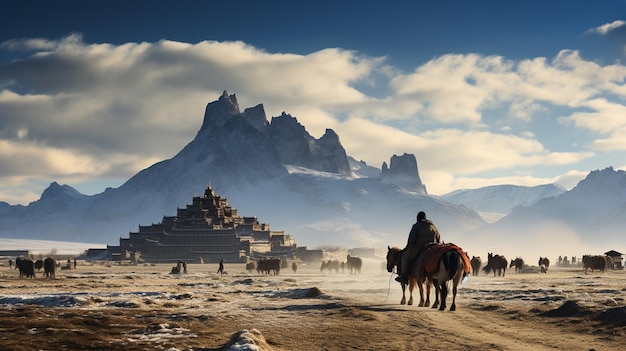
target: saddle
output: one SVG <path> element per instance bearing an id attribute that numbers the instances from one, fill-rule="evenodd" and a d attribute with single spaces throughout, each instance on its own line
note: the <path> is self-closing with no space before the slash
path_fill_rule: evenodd
<path id="1" fill-rule="evenodd" d="M 423 258 L 423 266 L 426 273 L 433 273 L 437 272 L 440 260 L 443 254 L 449 251 L 456 250 L 460 254 L 463 259 L 465 273 L 469 273 L 471 269 L 471 266 L 469 258 L 462 248 L 456 245 L 451 243 L 445 244 L 437 243 L 433 243 L 426 247 Z"/>

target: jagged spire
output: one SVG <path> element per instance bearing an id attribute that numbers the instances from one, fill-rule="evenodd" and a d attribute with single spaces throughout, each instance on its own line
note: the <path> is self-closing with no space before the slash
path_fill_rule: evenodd
<path id="1" fill-rule="evenodd" d="M 225 89 L 223 93 L 217 101 L 210 102 L 206 107 L 202 126 L 199 132 L 202 132 L 213 127 L 222 126 L 230 117 L 241 114 L 235 94 L 229 95 Z"/>
<path id="2" fill-rule="evenodd" d="M 211 186 L 211 184 L 209 181 L 207 188 L 205 189 L 204 196 L 206 198 L 213 198 L 215 197 L 215 193 Z"/>

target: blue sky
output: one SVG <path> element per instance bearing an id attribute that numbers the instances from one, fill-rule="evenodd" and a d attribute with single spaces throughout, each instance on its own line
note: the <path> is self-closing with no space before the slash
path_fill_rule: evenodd
<path id="1" fill-rule="evenodd" d="M 420 174 L 430 194 L 497 184 L 537 185 L 556 182 L 570 189 L 591 170 L 610 167 L 626 169 L 626 14 L 626 1 L 299 1 L 176 1 L 23 1 L 5 4 L 0 15 L 0 201 L 21 205 L 36 200 L 52 181 L 70 185 L 89 195 L 118 186 L 140 170 L 177 154 L 198 132 L 206 104 L 217 99 L 224 89 L 237 96 L 241 109 L 263 103 L 269 119 L 285 111 L 298 119 L 316 139 L 329 127 L 336 131 L 348 154 L 378 168 L 394 154 L 413 153 L 417 157 Z"/>

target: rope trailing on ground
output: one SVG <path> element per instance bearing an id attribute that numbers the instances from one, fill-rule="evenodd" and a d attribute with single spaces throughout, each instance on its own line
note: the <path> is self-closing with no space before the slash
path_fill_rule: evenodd
<path id="1" fill-rule="evenodd" d="M 389 298 L 390 290 L 391 280 L 394 274 L 394 272 L 391 272 L 390 275 L 388 286 L 387 296 L 386 297 L 382 303 L 387 302 L 388 298 Z"/>

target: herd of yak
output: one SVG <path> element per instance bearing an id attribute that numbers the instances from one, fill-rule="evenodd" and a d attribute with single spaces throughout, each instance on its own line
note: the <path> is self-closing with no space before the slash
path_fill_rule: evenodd
<path id="1" fill-rule="evenodd" d="M 256 270 L 259 274 L 274 275 L 280 274 L 281 269 L 289 268 L 287 260 L 276 258 L 262 258 L 257 261 L 250 262 L 246 264 L 246 270 L 249 272 Z M 331 272 L 335 270 L 337 274 L 347 268 L 351 273 L 361 273 L 362 262 L 361 258 L 348 255 L 346 262 L 340 262 L 337 260 L 322 261 L 321 271 L 327 270 Z M 176 266 L 172 267 L 170 274 L 187 274 L 187 266 L 185 261 L 179 261 Z M 292 262 L 291 267 L 295 274 L 297 271 L 298 267 L 296 262 Z M 217 273 L 226 274 L 222 265 Z"/>
<path id="2" fill-rule="evenodd" d="M 34 261 L 30 258 L 18 257 L 15 261 L 15 268 L 19 270 L 19 274 L 20 278 L 35 278 L 35 270 L 39 271 L 42 267 L 44 270 L 44 277 L 55 279 L 55 276 L 57 264 L 56 260 L 54 258 L 48 257 L 43 260 L 38 260 Z M 13 263 L 9 260 L 10 267 L 12 268 Z"/>
<path id="3" fill-rule="evenodd" d="M 521 273 L 526 264 L 523 259 L 518 257 L 508 262 L 504 256 L 498 254 L 488 253 L 488 257 L 487 264 L 481 270 L 487 274 L 493 272 L 494 276 L 504 276 L 507 267 L 512 269 L 514 266 L 516 273 Z M 609 255 L 583 255 L 582 260 L 583 269 L 587 272 L 588 269 L 601 271 L 603 272 L 609 269 L 614 269 L 614 261 Z M 480 272 L 482 264 L 481 258 L 474 255 L 470 261 L 472 268 L 472 274 L 476 276 Z M 546 257 L 540 257 L 538 263 L 541 273 L 547 273 L 551 261 Z"/>
<path id="4" fill-rule="evenodd" d="M 504 276 L 507 268 L 515 268 L 515 272 L 521 272 L 526 265 L 524 259 L 517 257 L 509 262 L 503 255 L 488 253 L 487 262 L 483 268 L 481 258 L 473 255 L 470 261 L 473 275 L 478 275 L 481 270 L 487 274 L 493 272 L 494 276 Z M 57 266 L 56 260 L 50 257 L 34 261 L 30 258 L 18 257 L 15 261 L 15 269 L 19 269 L 19 277 L 24 278 L 35 278 L 35 272 L 44 269 L 44 277 L 54 279 Z M 334 260 L 322 261 L 320 270 L 338 273 L 348 269 L 351 274 L 361 272 L 362 262 L 361 258 L 348 255 L 345 262 Z M 279 274 L 281 269 L 287 268 L 286 261 L 276 258 L 263 258 L 256 263 L 251 262 L 246 265 L 246 270 L 251 271 L 256 269 L 259 274 Z M 581 261 L 586 273 L 588 269 L 602 271 L 614 268 L 614 263 L 611 257 L 606 255 L 584 255 Z M 541 273 L 547 273 L 551 261 L 546 257 L 540 257 L 538 263 Z M 181 261 L 172 270 L 172 274 L 186 273 L 186 263 Z M 297 265 L 294 261 L 291 267 L 295 274 L 297 270 Z M 10 259 L 11 268 L 13 263 Z"/>
<path id="5" fill-rule="evenodd" d="M 334 260 L 322 261 L 320 271 L 328 270 L 330 273 L 335 272 L 335 273 L 344 272 L 346 269 L 350 271 L 350 274 L 357 274 L 361 272 L 362 264 L 362 260 L 361 258 L 348 255 L 346 262 L 341 262 L 338 260 Z"/>
<path id="6" fill-rule="evenodd" d="M 348 255 L 345 262 L 339 262 L 339 260 L 334 260 L 322 261 L 320 271 L 328 270 L 330 272 L 334 272 L 339 273 L 340 270 L 348 269 L 351 274 L 357 274 L 361 272 L 362 265 L 363 263 L 361 258 Z M 287 261 L 276 258 L 262 258 L 257 263 L 251 262 L 246 265 L 246 269 L 250 272 L 256 269 L 259 274 L 275 275 L 279 274 L 282 268 L 287 268 L 288 266 Z M 294 273 L 297 271 L 297 263 L 293 262 L 291 266 Z"/>

